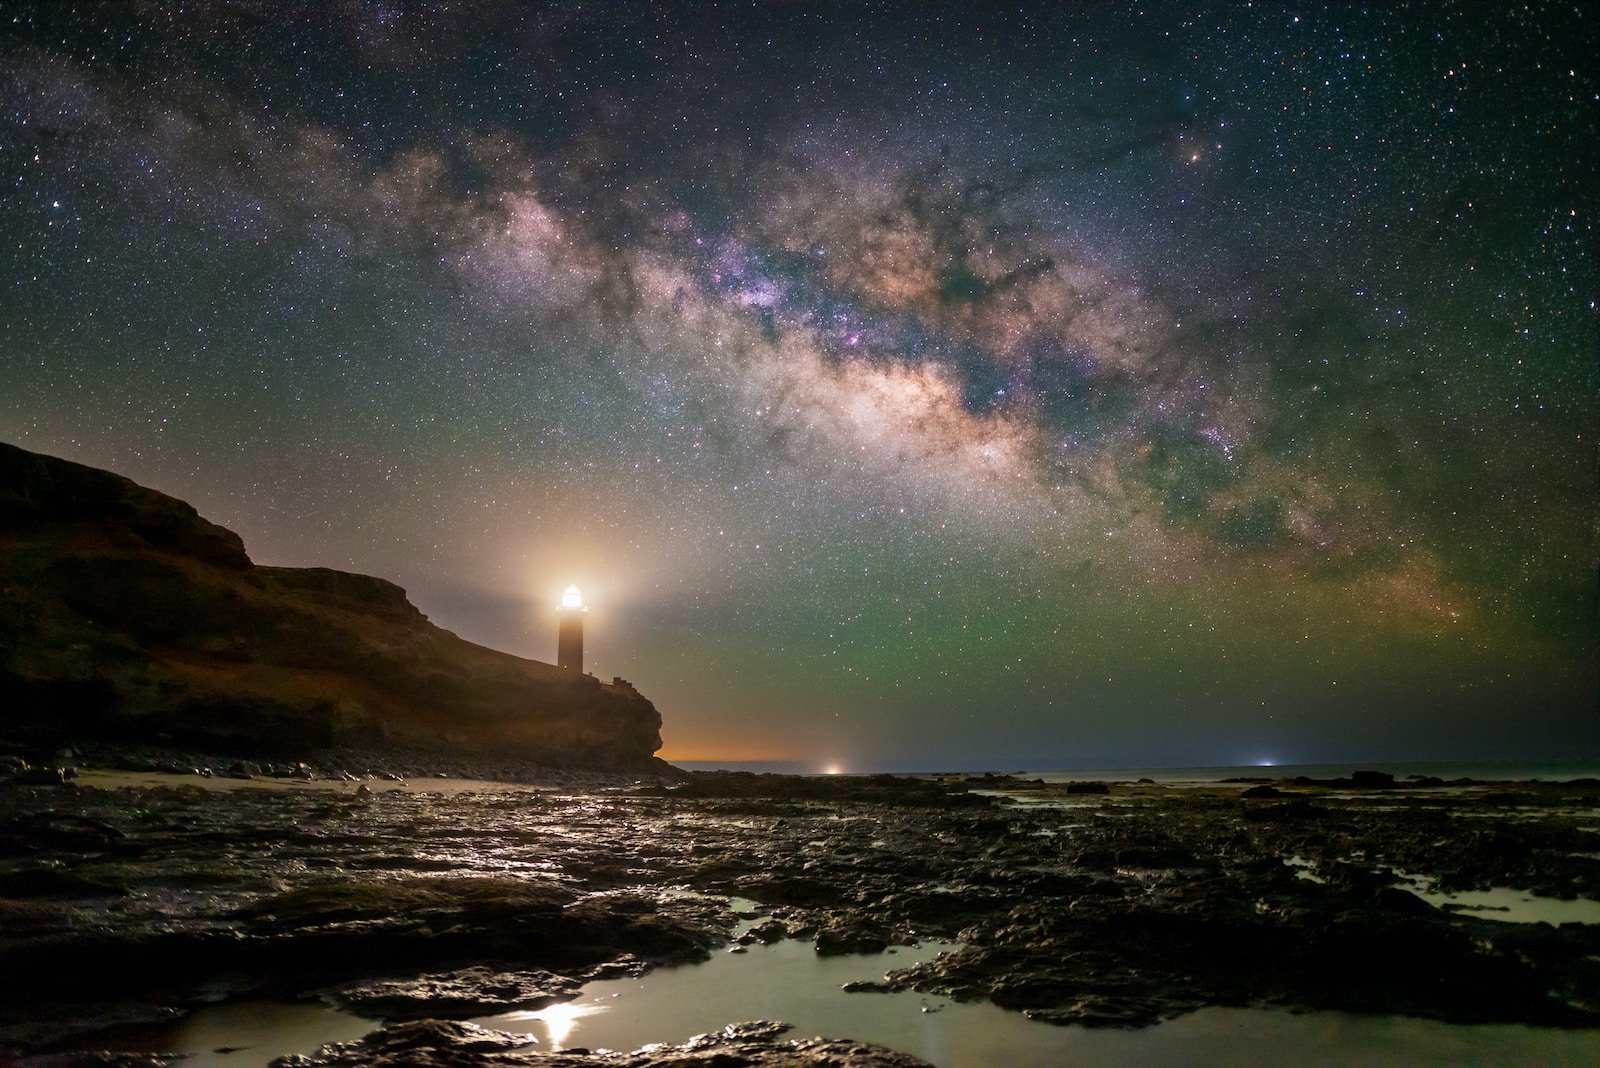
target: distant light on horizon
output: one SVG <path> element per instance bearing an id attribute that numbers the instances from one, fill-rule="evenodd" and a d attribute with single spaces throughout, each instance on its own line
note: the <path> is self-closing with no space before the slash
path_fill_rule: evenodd
<path id="1" fill-rule="evenodd" d="M 827 775 L 839 775 L 843 773 L 843 769 L 841 765 L 837 764 L 828 764 L 823 769 L 823 773 Z"/>

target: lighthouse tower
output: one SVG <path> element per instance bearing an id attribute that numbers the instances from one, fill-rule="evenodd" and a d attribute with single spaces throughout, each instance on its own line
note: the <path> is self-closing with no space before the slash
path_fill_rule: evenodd
<path id="1" fill-rule="evenodd" d="M 557 666 L 562 669 L 583 673 L 583 618 L 587 611 L 579 587 L 570 584 L 563 593 L 558 610 L 559 625 L 558 636 Z"/>

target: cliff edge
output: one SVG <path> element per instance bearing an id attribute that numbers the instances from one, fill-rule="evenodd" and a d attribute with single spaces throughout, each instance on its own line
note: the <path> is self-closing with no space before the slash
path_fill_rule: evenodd
<path id="1" fill-rule="evenodd" d="M 320 568 L 263 567 L 252 564 L 238 535 L 201 517 L 191 506 L 117 475 L 0 443 L 0 735 L 30 741 L 93 739 L 171 744 L 218 751 L 293 756 L 334 744 L 390 743 L 519 757 L 535 762 L 623 768 L 644 764 L 661 744 L 657 709 L 635 690 L 472 644 L 429 622 L 399 587 L 382 579 Z"/>

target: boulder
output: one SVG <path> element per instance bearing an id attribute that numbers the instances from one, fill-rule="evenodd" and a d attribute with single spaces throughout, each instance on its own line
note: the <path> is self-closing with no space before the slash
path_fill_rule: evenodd
<path id="1" fill-rule="evenodd" d="M 1361 788 L 1391 788 L 1395 786 L 1395 780 L 1393 774 L 1385 772 L 1368 770 L 1356 770 L 1351 773 L 1350 781 L 1353 786 Z"/>
<path id="2" fill-rule="evenodd" d="M 860 919 L 832 924 L 819 930 L 816 939 L 816 951 L 819 956 L 829 956 L 849 954 L 881 953 L 890 945 L 891 933 L 881 925 L 865 919 Z"/>

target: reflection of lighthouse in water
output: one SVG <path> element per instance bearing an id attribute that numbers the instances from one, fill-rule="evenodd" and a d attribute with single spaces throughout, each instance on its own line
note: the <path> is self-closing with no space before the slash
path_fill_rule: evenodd
<path id="1" fill-rule="evenodd" d="M 587 610 L 578 586 L 570 585 L 563 593 L 558 610 L 559 621 L 557 663 L 558 667 L 580 673 L 583 669 L 583 617 Z"/>

